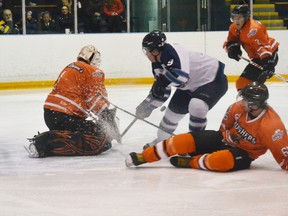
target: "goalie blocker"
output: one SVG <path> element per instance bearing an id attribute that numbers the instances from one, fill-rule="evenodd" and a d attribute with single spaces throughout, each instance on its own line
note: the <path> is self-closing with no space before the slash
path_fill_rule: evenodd
<path id="1" fill-rule="evenodd" d="M 94 135 L 86 134 L 82 132 L 60 131 L 45 131 L 47 132 L 40 133 L 32 138 L 27 140 L 31 141 L 29 147 L 25 147 L 31 157 L 37 157 L 41 158 L 51 156 L 84 156 L 97 155 L 111 148 L 112 147 L 110 138 L 107 134 L 101 131 Z"/>

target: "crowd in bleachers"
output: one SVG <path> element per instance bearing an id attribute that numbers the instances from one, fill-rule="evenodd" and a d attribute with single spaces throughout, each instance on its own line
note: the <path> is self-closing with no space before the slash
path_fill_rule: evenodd
<path id="1" fill-rule="evenodd" d="M 74 23 L 75 15 L 74 10 L 75 6 L 73 0 L 37 0 L 29 1 L 25 0 L 25 5 L 26 11 L 25 15 L 26 25 L 26 34 L 49 34 L 70 33 L 74 33 Z M 125 15 L 125 0 L 83 0 L 81 1 L 77 1 L 77 22 L 78 32 L 89 33 L 120 32 L 126 32 Z M 0 34 L 19 34 L 23 33 L 22 4 L 22 0 L 0 0 Z"/>

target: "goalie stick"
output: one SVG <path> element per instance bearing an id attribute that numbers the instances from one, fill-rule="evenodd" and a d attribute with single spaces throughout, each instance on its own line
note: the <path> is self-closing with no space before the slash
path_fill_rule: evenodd
<path id="1" fill-rule="evenodd" d="M 251 60 L 242 56 L 238 55 L 238 57 L 246 61 L 250 64 L 262 70 L 263 70 L 263 67 L 259 65 Z M 279 79 L 287 83 L 288 83 L 288 80 L 284 77 L 278 74 L 274 73 L 273 75 Z"/>

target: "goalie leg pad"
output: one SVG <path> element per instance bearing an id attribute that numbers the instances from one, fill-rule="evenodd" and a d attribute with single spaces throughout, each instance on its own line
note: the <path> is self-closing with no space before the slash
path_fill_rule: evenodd
<path id="1" fill-rule="evenodd" d="M 107 135 L 99 132 L 97 136 L 93 135 L 85 134 L 81 132 L 59 131 L 48 131 L 37 135 L 33 138 L 35 143 L 34 144 L 36 148 L 39 153 L 39 157 L 54 156 L 79 156 L 96 155 L 101 153 L 111 148 L 111 143 L 107 139 Z"/>

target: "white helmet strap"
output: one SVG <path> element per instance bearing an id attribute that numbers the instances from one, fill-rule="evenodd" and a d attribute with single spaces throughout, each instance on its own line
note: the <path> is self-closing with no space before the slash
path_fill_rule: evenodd
<path id="1" fill-rule="evenodd" d="M 100 66 L 101 62 L 101 56 L 100 52 L 96 51 L 93 56 L 91 60 L 90 61 L 90 65 L 92 65 L 98 67 Z"/>

